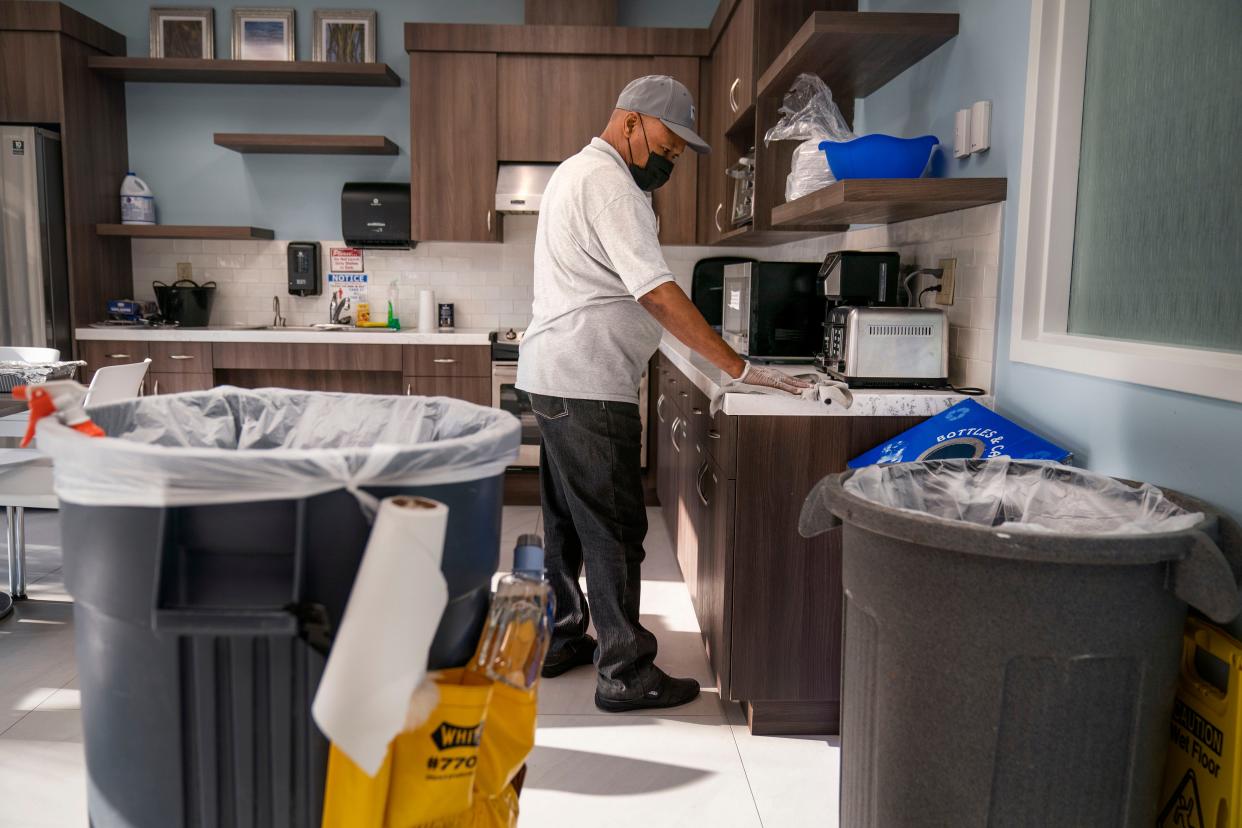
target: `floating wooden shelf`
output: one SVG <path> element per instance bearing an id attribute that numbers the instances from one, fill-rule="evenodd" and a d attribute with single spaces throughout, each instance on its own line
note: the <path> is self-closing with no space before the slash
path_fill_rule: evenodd
<path id="1" fill-rule="evenodd" d="M 390 67 L 382 63 L 356 64 L 302 61 L 214 60 L 200 59 L 93 56 L 87 59 L 87 66 L 94 72 L 132 82 L 259 84 L 326 85 L 392 87 L 400 86 L 401 80 Z"/>
<path id="2" fill-rule="evenodd" d="M 757 84 L 758 96 L 783 95 L 800 73 L 808 72 L 821 76 L 837 99 L 862 98 L 872 93 L 956 35 L 958 31 L 958 14 L 815 11 L 762 75 Z"/>
<path id="3" fill-rule="evenodd" d="M 769 246 L 821 236 L 825 233 L 837 229 L 843 230 L 848 228 L 815 227 L 809 230 L 789 230 L 775 229 L 757 230 L 750 224 L 728 230 L 711 244 L 719 246 L 749 247 L 756 246 Z"/>
<path id="4" fill-rule="evenodd" d="M 398 146 L 386 137 L 378 135 L 279 134 L 263 133 L 214 133 L 214 141 L 216 145 L 242 153 L 278 154 L 373 155 L 398 155 Z"/>
<path id="5" fill-rule="evenodd" d="M 274 231 L 266 228 L 243 226 L 156 225 L 97 224 L 96 229 L 97 235 L 139 238 L 229 240 L 269 240 L 274 238 Z"/>
<path id="6" fill-rule="evenodd" d="M 776 206 L 771 213 L 773 227 L 866 224 L 885 224 L 974 207 L 1006 200 L 1007 183 L 1005 178 L 922 178 L 918 179 L 852 179 L 838 182 L 796 200 Z"/>

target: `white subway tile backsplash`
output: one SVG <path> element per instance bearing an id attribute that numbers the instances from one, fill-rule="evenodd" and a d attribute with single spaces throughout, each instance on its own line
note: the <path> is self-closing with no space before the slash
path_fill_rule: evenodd
<path id="1" fill-rule="evenodd" d="M 947 308 L 950 324 L 951 381 L 990 388 L 999 265 L 1001 205 L 991 205 L 891 225 L 868 226 L 773 247 L 720 249 L 711 247 L 671 246 L 664 248 L 666 260 L 679 285 L 689 293 L 694 263 L 701 258 L 727 254 L 782 261 L 820 261 L 831 250 L 899 250 L 904 264 L 935 268 L 940 258 L 957 258 L 956 303 Z M 504 217 L 504 244 L 427 242 L 405 251 L 365 250 L 364 264 L 381 299 L 394 279 L 400 286 L 399 312 L 410 328 L 416 324 L 419 290 L 433 289 L 437 302 L 453 302 L 458 328 L 524 327 L 529 324 L 533 291 L 533 248 L 538 216 L 512 215 Z M 177 262 L 190 261 L 197 281 L 215 280 L 219 288 L 212 322 L 219 324 L 267 324 L 271 322 L 270 297 L 279 295 L 288 324 L 304 325 L 326 320 L 328 296 L 299 298 L 286 293 L 286 248 L 285 241 L 217 241 L 136 239 L 132 241 L 135 299 L 153 299 L 152 280 L 173 281 Z M 341 240 L 322 240 L 323 270 L 327 273 L 329 248 L 345 246 Z M 918 288 L 932 283 L 930 279 L 920 278 Z"/>

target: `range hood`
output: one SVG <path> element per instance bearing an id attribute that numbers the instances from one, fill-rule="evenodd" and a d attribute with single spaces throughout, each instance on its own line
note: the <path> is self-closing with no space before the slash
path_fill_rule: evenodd
<path id="1" fill-rule="evenodd" d="M 501 164 L 498 171 L 495 208 L 498 213 L 538 213 L 543 193 L 550 178 L 558 165 L 554 164 Z"/>

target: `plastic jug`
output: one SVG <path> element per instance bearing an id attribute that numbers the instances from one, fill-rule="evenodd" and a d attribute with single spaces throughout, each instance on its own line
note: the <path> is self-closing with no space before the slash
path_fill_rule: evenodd
<path id="1" fill-rule="evenodd" d="M 136 224 L 155 225 L 155 202 L 153 192 L 144 181 L 136 176 L 133 171 L 128 171 L 122 184 L 120 192 L 122 224 Z"/>

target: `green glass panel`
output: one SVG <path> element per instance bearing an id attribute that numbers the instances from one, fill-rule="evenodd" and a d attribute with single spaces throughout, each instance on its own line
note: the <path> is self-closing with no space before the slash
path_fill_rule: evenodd
<path id="1" fill-rule="evenodd" d="M 1238 0 L 1092 0 L 1091 7 L 1069 319 L 1070 333 L 1242 352 L 1242 2 Z"/>

